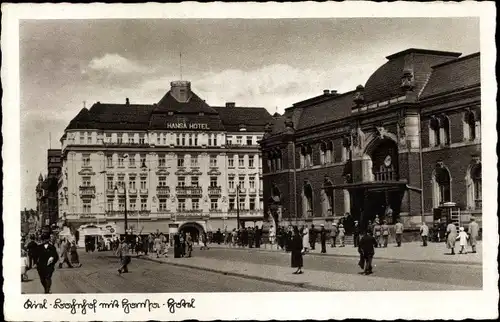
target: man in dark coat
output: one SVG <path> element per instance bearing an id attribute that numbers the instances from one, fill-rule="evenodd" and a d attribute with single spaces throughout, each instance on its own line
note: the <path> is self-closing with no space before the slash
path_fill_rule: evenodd
<path id="1" fill-rule="evenodd" d="M 372 273 L 372 262 L 375 251 L 374 249 L 377 245 L 377 240 L 372 236 L 373 232 L 368 230 L 360 239 L 359 244 L 358 251 L 360 255 L 360 259 L 359 266 L 364 269 L 365 276 Z"/>
<path id="2" fill-rule="evenodd" d="M 255 246 L 256 248 L 260 248 L 261 238 L 261 234 L 262 230 L 257 226 L 256 225 L 255 232 Z"/>
<path id="3" fill-rule="evenodd" d="M 35 237 L 32 235 L 30 236 L 30 240 L 28 243 L 26 247 L 28 253 L 29 261 L 29 269 L 33 268 L 37 261 L 36 255 L 36 251 L 38 244 L 34 241 Z"/>
<path id="4" fill-rule="evenodd" d="M 358 247 L 359 241 L 359 233 L 360 233 L 359 229 L 359 225 L 358 221 L 354 221 L 353 236 L 354 247 Z"/>
<path id="5" fill-rule="evenodd" d="M 248 240 L 249 248 L 253 248 L 254 244 L 255 233 L 254 232 L 253 228 L 250 227 L 248 230 Z"/>
<path id="6" fill-rule="evenodd" d="M 315 229 L 314 224 L 312 224 L 310 229 L 309 232 L 309 241 L 311 249 L 311 250 L 315 250 L 315 245 L 316 241 L 317 233 Z"/>
<path id="7" fill-rule="evenodd" d="M 327 234 L 325 228 L 323 224 L 321 224 L 320 236 L 321 248 L 321 253 L 326 253 L 326 244 Z"/>
<path id="8" fill-rule="evenodd" d="M 42 236 L 42 243 L 36 247 L 37 267 L 37 271 L 42 285 L 44 289 L 44 294 L 49 294 L 52 283 L 52 277 L 55 267 L 55 265 L 59 258 L 56 248 L 50 240 L 50 234 L 45 232 Z"/>

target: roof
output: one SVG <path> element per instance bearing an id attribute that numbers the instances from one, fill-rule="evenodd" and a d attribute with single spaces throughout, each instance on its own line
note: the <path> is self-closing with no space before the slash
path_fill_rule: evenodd
<path id="1" fill-rule="evenodd" d="M 434 66 L 428 82 L 421 94 L 419 99 L 424 99 L 441 94 L 450 92 L 461 89 L 472 87 L 480 84 L 480 53 L 475 53 L 452 61 Z"/>
<path id="2" fill-rule="evenodd" d="M 213 107 L 213 109 L 217 111 L 226 131 L 233 132 L 239 131 L 240 125 L 244 125 L 247 132 L 262 132 L 267 124 L 273 121 L 273 118 L 265 108 L 259 107 Z"/>
<path id="3" fill-rule="evenodd" d="M 351 91 L 343 94 L 332 97 L 327 101 L 314 105 L 305 108 L 295 129 L 302 129 L 329 122 L 348 117 L 351 113 L 352 108 L 354 104 L 353 100 L 355 91 Z"/>
<path id="4" fill-rule="evenodd" d="M 381 101 L 385 101 L 405 94 L 401 91 L 401 79 L 405 70 L 409 70 L 413 72 L 414 82 L 414 91 L 419 93 L 424 86 L 432 70 L 432 66 L 453 60 L 460 56 L 460 53 L 411 48 L 386 57 L 389 61 L 380 67 L 370 76 L 365 85 L 364 96 L 366 103 Z"/>

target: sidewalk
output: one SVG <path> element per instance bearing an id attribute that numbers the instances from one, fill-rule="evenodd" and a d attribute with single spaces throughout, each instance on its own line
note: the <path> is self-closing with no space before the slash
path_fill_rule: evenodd
<path id="1" fill-rule="evenodd" d="M 440 243 L 428 243 L 428 247 L 423 247 L 420 242 L 403 243 L 400 248 L 393 244 L 389 244 L 387 248 L 376 248 L 375 251 L 377 259 L 430 262 L 443 263 L 456 263 L 478 265 L 482 265 L 482 242 L 479 241 L 477 247 L 477 253 L 470 253 L 470 245 L 468 248 L 469 254 L 458 254 L 459 247 L 454 248 L 457 254 L 453 256 L 449 255 L 450 251 L 444 242 Z M 349 244 L 344 247 L 338 247 L 333 248 L 327 245 L 326 254 L 321 254 L 321 244 L 316 244 L 315 250 L 310 250 L 310 255 L 325 256 L 335 256 L 358 257 L 358 249 Z M 211 248 L 225 248 L 235 250 L 246 250 L 270 252 L 285 252 L 274 245 L 264 244 L 259 248 L 230 247 L 223 244 L 219 245 L 213 243 L 208 246 Z"/>
<path id="2" fill-rule="evenodd" d="M 198 269 L 220 273 L 226 275 L 236 276 L 287 285 L 291 285 L 317 291 L 410 291 L 433 290 L 462 290 L 481 289 L 479 288 L 467 287 L 455 285 L 390 278 L 378 277 L 374 275 L 367 276 L 359 274 L 348 274 L 314 270 L 305 270 L 304 274 L 300 275 L 296 275 L 292 274 L 294 269 L 287 267 L 267 265 L 255 264 L 243 262 L 197 257 L 187 258 L 157 258 L 154 255 L 141 257 L 142 259 L 177 266 Z"/>

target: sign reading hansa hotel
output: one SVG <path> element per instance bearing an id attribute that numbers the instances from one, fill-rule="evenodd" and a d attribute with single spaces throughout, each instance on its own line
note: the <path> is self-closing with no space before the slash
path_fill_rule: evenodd
<path id="1" fill-rule="evenodd" d="M 207 130 L 209 129 L 208 124 L 202 123 L 192 123 L 178 122 L 176 123 L 166 123 L 166 128 L 169 129 L 179 129 L 198 130 Z"/>

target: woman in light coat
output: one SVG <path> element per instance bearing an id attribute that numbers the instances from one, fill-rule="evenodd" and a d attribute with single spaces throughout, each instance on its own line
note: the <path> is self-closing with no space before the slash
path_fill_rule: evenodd
<path id="1" fill-rule="evenodd" d="M 340 223 L 338 231 L 338 235 L 340 242 L 340 247 L 345 247 L 345 229 L 342 223 L 341 225 Z"/>
<path id="2" fill-rule="evenodd" d="M 447 245 L 448 249 L 451 249 L 451 254 L 454 255 L 455 253 L 455 251 L 454 250 L 457 236 L 457 232 L 456 225 L 453 223 L 449 223 L 446 230 L 447 234 Z"/>
<path id="3" fill-rule="evenodd" d="M 304 250 L 304 253 L 308 252 L 308 246 L 306 245 L 309 245 L 309 232 L 307 227 L 303 227 L 302 232 L 302 242 Z"/>

